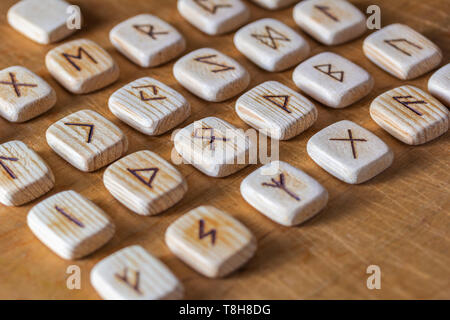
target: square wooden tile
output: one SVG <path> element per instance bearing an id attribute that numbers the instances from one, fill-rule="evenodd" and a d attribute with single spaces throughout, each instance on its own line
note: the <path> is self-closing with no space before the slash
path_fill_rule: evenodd
<path id="1" fill-rule="evenodd" d="M 267 135 L 275 139 L 286 140 L 291 138 L 299 134 L 309 128 L 316 121 L 318 114 L 317 110 L 314 104 L 305 97 L 286 86 L 276 81 L 268 81 L 259 85 L 247 92 L 238 99 L 236 103 L 236 111 L 238 115 L 243 121 Z"/>
<path id="2" fill-rule="evenodd" d="M 450 62 L 448 64 L 442 67 L 433 74 L 430 78 L 428 82 L 428 91 L 434 96 L 449 107 L 450 107 Z"/>
<path id="3" fill-rule="evenodd" d="M 10 25 L 15 29 L 32 40 L 41 44 L 47 44 L 59 41 L 74 33 L 78 29 L 68 29 L 67 22 L 70 16 L 67 11 L 70 4 L 62 0 L 23 0 L 19 1 L 8 10 L 7 18 Z"/>
<path id="4" fill-rule="evenodd" d="M 91 272 L 91 284 L 103 299 L 114 300 L 158 300 L 181 299 L 183 295 L 183 286 L 169 269 L 159 260 L 150 254 L 143 248 L 137 245 L 133 245 L 120 250 L 105 258 L 94 266 Z"/>
<path id="5" fill-rule="evenodd" d="M 300 224 L 314 216 L 326 206 L 328 199 L 328 193 L 322 185 L 313 178 L 301 170 L 296 168 L 285 162 L 277 161 L 265 165 L 256 170 L 245 178 L 242 182 L 240 188 L 243 198 L 251 205 L 267 217 L 280 224 L 286 226 L 292 226 Z"/>
<path id="6" fill-rule="evenodd" d="M 372 90 L 374 83 L 372 76 L 365 70 L 354 63 L 339 55 L 329 52 L 323 52 L 312 57 L 303 62 L 294 70 L 293 79 L 298 88 L 318 101 L 332 108 L 344 108 L 363 98 Z"/>
<path id="7" fill-rule="evenodd" d="M 208 48 L 203 48 L 191 52 L 178 60 L 175 64 L 173 70 L 174 76 L 180 84 L 194 94 L 207 101 L 218 102 L 226 100 L 242 92 L 248 85 L 250 81 L 250 77 L 248 73 L 238 62 L 214 49 Z"/>
<path id="8" fill-rule="evenodd" d="M 51 169 L 44 161 L 41 157 L 24 143 L 16 140 L 0 144 L 0 203 L 9 206 L 18 206 L 31 201 L 43 195 L 54 187 L 55 179 Z"/>
<path id="9" fill-rule="evenodd" d="M 374 63 L 385 71 L 402 80 L 407 80 L 416 78 L 437 67 L 440 63 L 442 59 L 442 52 L 435 44 L 425 37 L 408 26 L 401 24 L 391 24 L 369 35 L 364 41 L 363 46 L 363 50 L 366 56 Z"/>
<path id="10" fill-rule="evenodd" d="M 254 3 L 266 9 L 271 10 L 276 10 L 284 8 L 296 2 L 298 2 L 298 0 L 250 0 Z"/>
<path id="11" fill-rule="evenodd" d="M 31 119 L 45 112 L 54 106 L 57 99 L 56 94 L 52 87 L 40 77 L 26 68 L 19 66 L 13 66 L 0 71 L 0 116 L 11 122 L 23 122 Z"/>
<path id="12" fill-rule="evenodd" d="M 252 233 L 242 224 L 234 218 L 222 211 L 210 206 L 202 206 L 194 209 L 185 214 L 169 226 L 165 235 L 166 244 L 175 255 L 195 270 L 207 277 L 224 277 L 240 267 L 248 261 L 254 254 L 256 250 L 256 240 Z"/>
<path id="13" fill-rule="evenodd" d="M 304 60 L 309 54 L 310 48 L 307 42 L 295 31 L 283 23 L 277 20 L 268 18 L 258 20 L 247 25 L 238 30 L 234 37 L 234 43 L 237 49 L 249 59 L 264 70 L 274 72 L 284 70 L 293 66 Z"/>
<path id="14" fill-rule="evenodd" d="M 132 61 L 142 67 L 155 67 L 167 62 L 179 56 L 185 50 L 186 44 L 184 37 L 172 26 L 158 17 L 148 14 L 140 14 L 124 21 L 113 28 L 110 32 L 109 37 L 111 42 L 116 48 L 120 52 Z"/>
<path id="15" fill-rule="evenodd" d="M 307 144 L 307 151 L 309 156 L 320 166 L 330 174 L 343 181 L 350 184 L 358 184 L 367 181 L 380 173 L 389 167 L 393 161 L 394 155 L 388 146 L 382 140 L 372 133 L 364 128 L 348 120 L 344 120 L 335 123 L 323 129 L 311 137 Z"/>
<path id="16" fill-rule="evenodd" d="M 112 57 L 106 51 L 93 41 L 85 39 L 78 39 L 63 44 L 50 50 L 45 57 L 45 63 L 48 70 L 57 81 L 64 87 L 72 93 L 81 94 L 88 93 L 103 88 L 116 81 L 119 76 L 119 69 Z"/>
<path id="17" fill-rule="evenodd" d="M 94 171 L 108 164 L 121 157 L 128 150 L 128 140 L 121 130 L 111 122 L 96 112 L 89 110 L 81 110 L 65 117 L 50 126 L 46 132 L 46 138 L 49 145 L 56 153 L 76 168 L 82 171 L 89 172 Z"/>
<path id="18" fill-rule="evenodd" d="M 189 102 L 178 92 L 161 82 L 149 77 L 143 77 L 132 82 L 121 88 L 112 94 L 108 102 L 110 111 L 117 117 L 137 130 L 148 135 L 160 135 L 173 128 L 188 118 L 190 114 L 191 110 Z"/>
<path id="19" fill-rule="evenodd" d="M 344 0 L 309 0 L 307 1 L 302 1 L 294 7 L 293 16 L 296 23 L 307 33 L 320 42 L 326 45 L 336 45 L 344 43 L 354 39 L 362 35 L 366 30 L 366 18 L 360 10 L 349 2 Z"/>
<path id="20" fill-rule="evenodd" d="M 248 165 L 249 152 L 252 147 L 251 141 L 245 136 L 244 132 L 238 129 L 227 122 L 218 118 L 212 117 L 208 117 L 197 121 L 178 131 L 174 138 L 174 145 L 176 150 L 181 156 L 184 161 L 191 164 L 206 175 L 214 177 L 224 177 L 236 172 Z"/>
<path id="21" fill-rule="evenodd" d="M 373 120 L 384 129 L 396 138 L 405 143 L 412 145 L 422 144 L 434 139 L 448 131 L 449 121 L 449 113 L 448 109 L 432 96 L 417 87 L 406 85 L 388 91 L 377 97 L 370 105 L 370 114 Z"/>
<path id="22" fill-rule="evenodd" d="M 79 259 L 91 253 L 101 247 L 111 239 L 115 231 L 114 225 L 110 219 L 101 209 L 88 199 L 74 191 L 64 191 L 42 201 L 31 209 L 27 217 L 28 226 L 38 239 L 63 259 Z"/>
<path id="23" fill-rule="evenodd" d="M 178 0 L 177 5 L 179 13 L 191 24 L 203 32 L 210 35 L 220 35 L 235 30 L 249 20 L 250 13 L 246 5 L 241 0 Z"/>
<path id="24" fill-rule="evenodd" d="M 104 185 L 115 198 L 131 210 L 141 215 L 155 215 L 169 208 L 181 200 L 187 191 L 187 184 L 181 173 L 168 162 L 153 152 L 145 150 L 136 152 L 117 161 L 108 167 L 105 172 L 103 177 Z"/>

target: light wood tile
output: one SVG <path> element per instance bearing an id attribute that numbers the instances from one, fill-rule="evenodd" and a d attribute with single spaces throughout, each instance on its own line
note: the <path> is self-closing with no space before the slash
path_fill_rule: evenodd
<path id="1" fill-rule="evenodd" d="M 243 121 L 267 135 L 275 139 L 286 140 L 291 138 L 299 134 L 309 128 L 316 121 L 318 114 L 317 110 L 314 104 L 305 97 L 277 81 L 268 81 L 261 84 L 247 92 L 238 99 L 236 103 L 236 112 Z"/>
<path id="2" fill-rule="evenodd" d="M 434 96 L 449 107 L 450 107 L 450 62 L 448 64 L 442 67 L 433 74 L 430 78 L 428 82 L 428 91 Z"/>
<path id="3" fill-rule="evenodd" d="M 10 141 L 0 145 L 0 203 L 9 206 L 18 206 L 31 201 L 43 195 L 53 188 L 55 179 L 51 169 L 38 154 L 21 141 Z"/>
<path id="4" fill-rule="evenodd" d="M 267 217 L 280 224 L 286 226 L 293 226 L 301 224 L 315 215 L 319 212 L 326 206 L 328 199 L 328 192 L 313 178 L 301 170 L 296 168 L 285 162 L 277 161 L 265 165 L 256 170 L 244 179 L 241 184 L 240 189 L 243 198 L 251 205 Z"/>
<path id="5" fill-rule="evenodd" d="M 294 7 L 293 16 L 295 21 L 303 30 L 322 43 L 326 45 L 336 45 L 344 43 L 354 39 L 362 35 L 366 30 L 366 19 L 363 13 L 349 2 L 344 0 L 309 0 L 307 1 L 302 1 Z"/>
<path id="6" fill-rule="evenodd" d="M 330 174 L 343 181 L 350 184 L 357 184 L 362 183 L 374 177 L 386 169 L 392 164 L 394 156 L 388 145 L 375 135 L 369 131 L 353 122 L 347 120 L 343 120 L 335 123 L 323 129 L 311 137 L 307 144 L 307 151 L 309 156 L 320 166 Z"/>
<path id="7" fill-rule="evenodd" d="M 300 1 L 298 0 L 251 0 L 251 1 L 260 6 L 266 9 L 271 10 L 276 10 L 284 8 L 294 3 Z"/>
<path id="8" fill-rule="evenodd" d="M 192 52 L 179 59 L 175 64 L 173 68 L 173 73 L 178 82 L 191 92 L 196 95 L 205 100 L 213 102 L 218 102 L 226 100 L 242 92 L 248 85 L 250 81 L 250 77 L 248 73 L 238 62 L 214 49 L 208 48 L 202 48 Z"/>
<path id="9" fill-rule="evenodd" d="M 293 80 L 300 89 L 318 101 L 332 108 L 344 108 L 363 98 L 372 90 L 374 83 L 372 76 L 364 69 L 352 62 L 341 56 L 331 52 L 323 52 L 306 60 L 296 67 L 293 74 Z"/>
<path id="10" fill-rule="evenodd" d="M 396 77 L 403 80 L 413 79 L 418 77 L 437 67 L 440 63 L 442 59 L 442 52 L 435 44 L 425 37 L 408 26 L 401 24 L 391 24 L 369 35 L 364 41 L 363 46 L 363 50 L 367 58 L 368 58 L 379 67 Z"/>
<path id="11" fill-rule="evenodd" d="M 115 198 L 131 210 L 141 215 L 154 215 L 158 214 L 172 206 L 181 200 L 187 191 L 187 184 L 182 175 L 169 163 L 155 153 L 148 151 L 138 151 L 119 160 L 108 167 L 105 172 L 103 177 L 104 185 Z"/>
<path id="12" fill-rule="evenodd" d="M 377 97 L 370 105 L 370 114 L 373 120 L 384 129 L 396 138 L 405 143 L 412 145 L 422 144 L 434 139 L 448 131 L 449 121 L 449 113 L 448 109 L 432 96 L 417 87 L 406 85 L 388 91 Z"/>
<path id="13" fill-rule="evenodd" d="M 264 18 L 251 23 L 243 27 L 237 31 L 234 37 L 234 43 L 237 49 L 249 59 L 264 70 L 274 72 L 284 70 L 293 66 L 304 60 L 309 54 L 310 48 L 307 42 L 295 31 L 283 23 L 277 20 L 269 18 Z"/>
<path id="14" fill-rule="evenodd" d="M 246 5 L 241 0 L 178 0 L 177 5 L 179 13 L 191 24 L 203 32 L 209 35 L 220 35 L 235 30 L 248 21 L 250 14 Z"/>
<path id="15" fill-rule="evenodd" d="M 90 276 L 92 285 L 103 299 L 112 300 L 158 300 L 181 299 L 183 295 L 183 286 L 168 268 L 159 260 L 150 254 L 143 248 L 137 245 L 133 245 L 120 250 L 105 258 L 94 266 Z"/>
<path id="16" fill-rule="evenodd" d="M 218 118 L 212 117 L 208 117 L 197 121 L 178 131 L 174 138 L 174 144 L 176 151 L 180 154 L 184 161 L 191 164 L 196 168 L 205 174 L 212 177 L 225 177 L 247 166 L 249 162 L 249 153 L 253 143 L 245 135 L 243 131 L 238 129 L 227 122 Z"/>
<path id="17" fill-rule="evenodd" d="M 60 156 L 76 168 L 82 171 L 89 172 L 94 171 L 108 164 L 121 157 L 128 150 L 128 140 L 121 130 L 111 122 L 96 112 L 89 110 L 81 110 L 65 117 L 50 126 L 46 132 L 46 137 L 48 145 Z"/>
<path id="18" fill-rule="evenodd" d="M 23 0 L 19 1 L 8 10 L 7 18 L 10 25 L 19 32 L 37 43 L 44 44 L 54 43 L 63 39 L 74 33 L 77 29 L 70 29 L 66 26 L 69 15 L 67 11 L 70 4 L 62 0 Z"/>
<path id="19" fill-rule="evenodd" d="M 121 88 L 112 94 L 108 102 L 110 111 L 117 117 L 137 130 L 148 135 L 160 135 L 173 128 L 188 118 L 191 112 L 190 104 L 181 94 L 161 82 L 149 77 L 143 77 L 132 82 Z"/>
<path id="20" fill-rule="evenodd" d="M 120 52 L 132 61 L 142 67 L 155 67 L 167 62 L 179 56 L 185 50 L 186 44 L 184 37 L 172 26 L 156 16 L 148 14 L 140 14 L 124 21 L 113 28 L 110 32 L 109 37 L 111 42 L 116 48 Z"/>
<path id="21" fill-rule="evenodd" d="M 40 77 L 24 67 L 18 66 L 13 66 L 0 71 L 0 116 L 11 122 L 24 122 L 36 117 L 50 109 L 55 105 L 57 99 L 56 94 L 52 87 Z"/>
<path id="22" fill-rule="evenodd" d="M 224 277 L 237 269 L 247 262 L 254 254 L 256 250 L 256 240 L 252 233 L 242 224 L 239 221 L 222 211 L 210 206 L 201 206 L 188 212 L 169 226 L 165 233 L 166 244 L 175 255 L 191 267 L 205 276 L 214 278 L 219 277 Z"/>
<path id="23" fill-rule="evenodd" d="M 119 76 L 119 69 L 112 57 L 106 51 L 93 41 L 85 39 L 80 39 L 67 42 L 49 51 L 45 58 L 45 63 L 48 70 L 57 81 L 64 87 L 71 92 L 77 94 L 85 94 L 103 88 L 116 81 Z"/>
<path id="24" fill-rule="evenodd" d="M 64 191 L 42 201 L 31 209 L 27 217 L 28 226 L 38 239 L 63 259 L 79 259 L 91 253 L 101 247 L 111 239 L 115 231 L 114 225 L 108 216 L 96 205 L 86 198 L 74 191 Z"/>

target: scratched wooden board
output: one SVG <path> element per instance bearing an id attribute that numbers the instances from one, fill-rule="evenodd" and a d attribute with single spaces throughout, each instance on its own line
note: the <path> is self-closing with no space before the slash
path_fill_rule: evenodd
<path id="1" fill-rule="evenodd" d="M 247 204 L 240 195 L 239 186 L 244 177 L 257 168 L 253 165 L 227 178 L 216 179 L 205 176 L 188 164 L 178 168 L 187 179 L 189 191 L 180 203 L 163 214 L 155 217 L 143 217 L 130 212 L 109 194 L 101 182 L 104 169 L 91 173 L 82 173 L 64 161 L 51 150 L 45 140 L 45 131 L 52 123 L 73 112 L 88 108 L 98 112 L 114 122 L 126 133 L 130 142 L 129 153 L 148 148 L 168 160 L 173 146 L 170 133 L 157 137 L 148 137 L 127 126 L 112 115 L 107 108 L 107 99 L 117 89 L 138 77 L 151 76 L 171 86 L 182 93 L 192 104 L 192 115 L 181 126 L 207 116 L 220 117 L 241 128 L 249 128 L 234 112 L 236 97 L 222 103 L 209 103 L 196 98 L 177 83 L 172 74 L 173 62 L 154 69 L 142 69 L 130 62 L 114 49 L 107 36 L 111 28 L 124 19 L 142 13 L 155 14 L 171 23 L 186 36 L 189 51 L 206 46 L 215 48 L 235 58 L 249 70 L 252 78 L 249 89 L 266 80 L 277 80 L 293 88 L 292 69 L 281 73 L 268 73 L 258 68 L 239 53 L 234 47 L 231 34 L 217 37 L 206 36 L 183 20 L 176 8 L 176 1 L 138 0 L 80 0 L 71 2 L 80 6 L 85 16 L 85 28 L 68 39 L 84 37 L 96 41 L 110 53 L 120 66 L 120 80 L 103 90 L 87 95 L 73 95 L 64 90 L 49 74 L 44 65 L 45 54 L 56 45 L 38 45 L 13 30 L 6 22 L 6 11 L 16 1 L 2 0 L 0 4 L 0 69 L 20 64 L 32 70 L 49 82 L 57 91 L 58 101 L 55 107 L 45 114 L 24 124 L 12 124 L 0 118 L 0 143 L 20 139 L 35 149 L 51 165 L 56 177 L 56 186 L 48 196 L 70 188 L 90 198 L 111 216 L 118 229 L 111 242 L 85 259 L 74 262 L 62 260 L 36 239 L 26 225 L 26 213 L 43 198 L 18 208 L 0 207 L 0 298 L 99 299 L 89 281 L 90 269 L 101 259 L 125 246 L 140 244 L 168 265 L 184 284 L 187 299 L 259 298 L 263 299 L 364 298 L 450 298 L 450 246 L 449 191 L 450 171 L 448 134 L 422 146 L 408 146 L 393 138 L 374 123 L 369 116 L 369 104 L 377 96 L 387 90 L 406 83 L 425 89 L 430 73 L 412 81 L 403 82 L 389 75 L 372 64 L 362 53 L 363 37 L 344 45 L 325 48 L 306 35 L 314 54 L 328 50 L 341 54 L 368 70 L 375 77 L 375 87 L 367 97 L 342 111 L 319 106 L 319 118 L 311 129 L 295 138 L 281 143 L 281 158 L 309 173 L 327 188 L 330 194 L 329 204 L 321 214 L 300 227 L 288 228 L 273 223 Z M 258 250 L 255 257 L 241 270 L 225 279 L 215 280 L 204 278 L 175 257 L 164 244 L 164 232 L 169 225 L 182 214 L 199 205 L 212 205 L 229 212 L 252 230 L 258 239 Z M 386 142 L 395 152 L 395 161 L 389 169 L 374 179 L 361 185 L 348 185 L 334 178 L 319 167 L 306 154 L 306 144 L 311 135 L 326 126 L 342 119 L 352 120 L 372 131 Z M 374 3 L 381 7 L 383 25 L 398 22 L 408 24 L 435 42 L 444 52 L 444 64 L 450 60 L 450 2 L 446 0 L 352 0 L 362 10 Z M 266 16 L 280 19 L 297 30 L 292 17 L 292 7 L 276 12 L 267 11 L 250 4 L 252 21 Z M 382 273 L 382 290 L 367 290 L 366 285 L 366 267 L 372 264 L 380 265 Z M 75 263 L 82 269 L 82 290 L 66 289 L 66 267 Z"/>

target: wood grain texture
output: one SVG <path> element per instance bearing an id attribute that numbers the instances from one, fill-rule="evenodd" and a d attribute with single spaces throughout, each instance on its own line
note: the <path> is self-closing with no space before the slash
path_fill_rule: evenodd
<path id="1" fill-rule="evenodd" d="M 104 174 L 103 178 L 105 186 L 114 197 L 131 210 L 142 215 L 156 215 L 169 208 L 181 200 L 187 191 L 187 185 L 183 176 L 169 163 L 155 153 L 150 151 L 139 151 L 125 157 L 117 161 L 107 168 Z"/>
<path id="2" fill-rule="evenodd" d="M 104 299 L 115 300 L 124 300 L 128 299 L 137 300 L 150 300 L 181 299 L 183 296 L 183 289 L 182 285 L 175 276 L 163 263 L 153 256 L 140 246 L 134 245 L 122 249 L 107 257 L 98 263 L 92 270 L 90 276 L 92 284 L 96 290 Z"/>
<path id="3" fill-rule="evenodd" d="M 248 91 L 237 100 L 235 109 L 240 118 L 246 123 L 265 134 L 275 139 L 284 140 L 290 139 L 311 127 L 317 119 L 318 114 L 317 109 L 313 103 L 307 98 L 286 86 L 276 81 L 267 81 Z"/>
<path id="4" fill-rule="evenodd" d="M 386 132 L 371 119 L 368 109 L 372 100 L 388 90 L 406 84 L 377 67 L 366 58 L 361 50 L 364 36 L 341 46 L 324 47 L 302 32 L 292 19 L 292 7 L 278 11 L 267 11 L 246 1 L 251 10 L 251 21 L 268 17 L 282 21 L 306 38 L 313 54 L 330 50 L 356 63 L 373 75 L 376 85 L 367 96 L 350 107 L 336 110 L 315 102 L 319 113 L 318 119 L 312 127 L 293 139 L 281 143 L 280 158 L 312 176 L 329 191 L 329 202 L 325 210 L 299 227 L 286 229 L 265 217 L 241 198 L 239 188 L 241 181 L 258 167 L 252 165 L 224 179 L 209 178 L 190 165 L 181 165 L 176 167 L 186 178 L 189 189 L 182 201 L 162 215 L 151 217 L 138 216 L 121 205 L 102 185 L 103 170 L 88 174 L 80 172 L 53 152 L 44 139 L 46 129 L 53 123 L 71 113 L 88 108 L 96 111 L 115 123 L 129 137 L 130 145 L 128 153 L 150 149 L 169 161 L 173 146 L 170 132 L 158 137 L 150 137 L 140 133 L 123 123 L 107 110 L 107 100 L 113 92 L 137 78 L 150 76 L 172 87 L 186 97 L 192 107 L 192 114 L 180 127 L 209 116 L 219 117 L 240 128 L 250 129 L 234 112 L 237 97 L 221 103 L 205 102 L 184 89 L 172 75 L 173 62 L 154 69 L 141 69 L 115 50 L 108 38 L 109 31 L 121 21 L 141 13 L 151 13 L 165 20 L 182 32 L 187 41 L 187 52 L 207 46 L 215 48 L 235 59 L 247 69 L 251 76 L 250 88 L 269 80 L 277 80 L 293 89 L 292 69 L 279 73 L 269 73 L 260 69 L 238 52 L 233 45 L 233 34 L 209 38 L 186 22 L 176 10 L 176 1 L 134 0 L 132 6 L 126 0 L 72 0 L 83 12 L 86 25 L 67 40 L 86 38 L 94 40 L 111 54 L 121 69 L 121 76 L 117 82 L 106 88 L 88 95 L 71 95 L 53 79 L 44 66 L 45 54 L 56 45 L 41 46 L 21 35 L 7 24 L 5 14 L 16 0 L 2 0 L 0 4 L 0 68 L 23 65 L 43 78 L 57 91 L 58 102 L 50 111 L 24 124 L 16 124 L 0 119 L 0 143 L 19 139 L 37 151 L 50 166 L 55 174 L 56 184 L 50 195 L 70 188 L 88 197 L 108 213 L 117 227 L 117 233 L 106 246 L 76 263 L 82 270 L 81 290 L 68 290 L 66 286 L 66 268 L 74 262 L 60 259 L 35 238 L 26 225 L 26 214 L 41 198 L 20 208 L 0 207 L 0 298 L 100 299 L 89 281 L 89 272 L 98 261 L 124 247 L 139 244 L 168 266 L 184 285 L 187 299 L 242 298 L 309 299 L 318 298 L 339 299 L 450 298 L 450 243 L 449 230 L 450 158 L 448 153 L 450 142 L 448 133 L 424 145 L 408 146 Z M 227 212 L 247 226 L 258 240 L 258 249 L 253 259 L 240 270 L 224 279 L 207 279 L 188 267 L 170 252 L 164 242 L 164 234 L 169 225 L 186 212 L 201 205 L 212 205 Z M 395 155 L 395 161 L 390 168 L 370 181 L 360 185 L 349 185 L 331 176 L 313 162 L 306 153 L 306 143 L 313 134 L 333 123 L 344 119 L 351 120 L 373 132 L 389 145 Z M 381 6 L 382 26 L 399 22 L 413 27 L 441 48 L 446 62 L 450 57 L 449 1 L 443 0 L 351 0 L 362 12 L 372 3 Z M 380 265 L 382 275 L 382 290 L 368 290 L 366 268 L 372 264 Z M 431 72 L 407 83 L 425 90 Z"/>
<path id="5" fill-rule="evenodd" d="M 85 39 L 79 39 L 64 43 L 50 50 L 45 57 L 45 64 L 48 70 L 59 83 L 68 90 L 74 93 L 81 94 L 89 93 L 96 90 L 103 88 L 116 81 L 119 76 L 119 69 L 116 63 L 106 51 L 93 41 Z"/>
<path id="6" fill-rule="evenodd" d="M 432 140 L 440 136 L 448 131 L 449 123 L 449 112 L 447 108 L 434 97 L 422 90 L 413 86 L 405 85 L 388 91 L 376 98 L 370 105 L 370 114 L 373 120 L 388 132 L 401 141 L 408 144 L 415 145 L 422 144 Z"/>
<path id="7" fill-rule="evenodd" d="M 165 234 L 165 240 L 167 245 L 174 254 L 191 267 L 203 275 L 212 278 L 225 277 L 243 265 L 254 255 L 257 246 L 256 239 L 252 233 L 240 222 L 228 214 L 212 206 L 201 206 L 190 211 L 182 216 L 170 225 Z"/>
<path id="8" fill-rule="evenodd" d="M 364 53 L 370 60 L 381 68 L 402 80 L 408 80 L 413 79 L 437 67 L 440 63 L 442 59 L 442 53 L 440 48 L 424 36 L 412 28 L 406 25 L 397 23 L 385 27 L 369 36 L 364 40 L 363 47 Z"/>
<path id="9" fill-rule="evenodd" d="M 96 250 L 110 240 L 114 234 L 115 230 L 115 226 L 106 213 L 91 201 L 73 190 L 58 193 L 40 202 L 31 209 L 27 216 L 28 225 L 30 229 L 38 239 L 63 259 L 79 259 Z"/>
<path id="10" fill-rule="evenodd" d="M 435 72 L 433 74 L 430 78 L 428 82 L 428 91 L 435 97 L 448 106 L 450 106 L 450 62 Z"/>

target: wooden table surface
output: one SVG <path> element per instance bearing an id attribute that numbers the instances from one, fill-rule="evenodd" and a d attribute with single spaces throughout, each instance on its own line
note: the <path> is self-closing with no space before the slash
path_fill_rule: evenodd
<path id="1" fill-rule="evenodd" d="M 247 68 L 252 78 L 249 89 L 267 80 L 277 80 L 293 88 L 292 69 L 281 73 L 268 73 L 258 68 L 235 49 L 232 34 L 216 37 L 206 36 L 183 19 L 176 9 L 176 0 L 74 0 L 70 2 L 80 6 L 85 18 L 85 27 L 68 39 L 88 38 L 95 41 L 108 51 L 118 63 L 121 73 L 119 80 L 109 87 L 89 95 L 74 95 L 65 90 L 51 77 L 44 64 L 45 54 L 56 45 L 39 45 L 19 34 L 6 23 L 6 12 L 15 0 L 1 0 L 0 5 L 0 69 L 15 65 L 22 65 L 37 73 L 56 89 L 58 98 L 56 106 L 48 112 L 24 124 L 12 124 L 0 118 L 0 144 L 17 138 L 35 149 L 54 170 L 57 185 L 49 194 L 19 208 L 0 206 L 0 299 L 99 299 L 89 280 L 90 269 L 101 259 L 123 247 L 135 244 L 140 244 L 168 265 L 184 284 L 186 297 L 190 299 L 410 299 L 450 298 L 450 243 L 449 194 L 450 188 L 449 133 L 423 146 L 408 146 L 393 138 L 372 121 L 369 115 L 369 103 L 378 95 L 394 87 L 408 83 L 426 90 L 430 73 L 412 81 L 401 82 L 375 66 L 362 54 L 363 37 L 341 46 L 324 47 L 297 28 L 292 17 L 292 7 L 274 12 L 265 10 L 247 2 L 251 10 L 251 20 L 267 17 L 279 19 L 294 28 L 307 39 L 312 48 L 311 55 L 328 50 L 342 55 L 366 69 L 375 77 L 375 87 L 367 97 L 347 108 L 339 110 L 325 107 L 318 103 L 319 117 L 313 127 L 292 140 L 280 142 L 280 159 L 295 165 L 314 177 L 329 190 L 330 201 L 322 213 L 299 227 L 283 227 L 264 217 L 242 199 L 239 189 L 241 180 L 258 167 L 253 165 L 226 178 L 218 179 L 205 176 L 188 164 L 178 166 L 190 186 L 188 192 L 180 203 L 163 214 L 153 217 L 138 216 L 124 207 L 109 194 L 102 182 L 103 169 L 90 173 L 80 172 L 54 153 L 46 143 L 45 131 L 52 123 L 69 114 L 85 108 L 95 110 L 118 125 L 126 134 L 130 143 L 128 154 L 143 149 L 153 150 L 169 161 L 173 145 L 170 132 L 158 137 L 150 137 L 136 131 L 113 116 L 107 106 L 108 97 L 120 87 L 142 76 L 151 76 L 173 87 L 188 99 L 192 107 L 192 114 L 180 127 L 207 116 L 220 117 L 241 128 L 249 128 L 234 112 L 236 97 L 222 103 L 209 103 L 195 97 L 177 83 L 172 74 L 173 61 L 160 67 L 145 69 L 136 66 L 115 50 L 107 37 L 111 28 L 125 19 L 141 13 L 155 14 L 172 24 L 186 36 L 188 47 L 186 52 L 203 47 L 213 47 L 234 58 Z M 164 233 L 169 224 L 189 210 L 200 205 L 213 205 L 228 212 L 249 227 L 258 239 L 258 249 L 255 257 L 241 270 L 224 279 L 215 280 L 204 278 L 175 257 L 164 244 Z M 31 207 L 48 196 L 67 189 L 72 189 L 90 198 L 111 216 L 117 227 L 116 235 L 107 245 L 84 259 L 76 261 L 67 261 L 58 257 L 40 242 L 27 227 L 26 216 Z M 379 176 L 362 185 L 348 185 L 331 176 L 315 164 L 306 154 L 306 143 L 313 134 L 325 127 L 342 119 L 354 121 L 375 133 L 393 149 L 395 156 L 394 164 Z M 446 0 L 351 0 L 363 12 L 371 3 L 381 6 L 382 26 L 397 22 L 409 25 L 429 38 L 443 50 L 445 64 L 450 60 L 450 2 Z M 69 291 L 66 286 L 66 267 L 77 264 L 82 270 L 82 289 Z M 368 290 L 366 268 L 373 264 L 381 267 L 382 290 Z"/>

